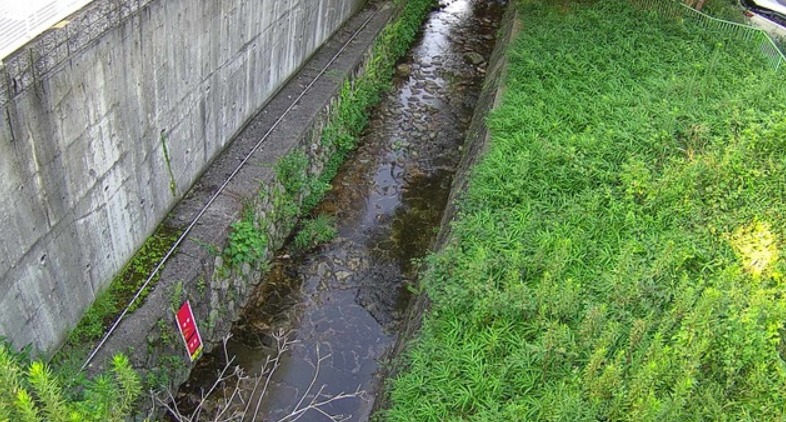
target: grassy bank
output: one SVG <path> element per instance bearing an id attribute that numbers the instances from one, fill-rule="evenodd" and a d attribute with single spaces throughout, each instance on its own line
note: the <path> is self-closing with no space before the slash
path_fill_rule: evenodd
<path id="1" fill-rule="evenodd" d="M 486 155 L 473 171 L 451 242 L 432 258 L 421 283 L 433 302 L 420 335 L 403 358 L 406 370 L 392 383 L 392 407 L 384 415 L 390 421 L 646 420 L 781 420 L 786 412 L 786 377 L 784 327 L 786 320 L 786 283 L 783 251 L 786 227 L 786 84 L 755 56 L 756 47 L 633 9 L 625 2 L 519 1 L 523 29 L 508 52 L 509 68 L 502 105 L 488 119 L 493 138 Z"/>

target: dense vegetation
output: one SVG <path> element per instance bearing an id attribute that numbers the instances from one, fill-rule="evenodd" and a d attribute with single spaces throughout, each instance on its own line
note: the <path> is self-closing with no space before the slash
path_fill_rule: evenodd
<path id="1" fill-rule="evenodd" d="M 139 378 L 130 365 L 127 358 L 121 355 L 115 356 L 110 374 L 101 375 L 87 383 L 77 392 L 64 390 L 61 380 L 51 372 L 47 365 L 39 361 L 29 362 L 25 356 L 14 352 L 6 342 L 0 342 L 0 418 L 0 422 L 90 422 L 124 421 L 141 390 Z"/>
<path id="2" fill-rule="evenodd" d="M 493 137 L 488 152 L 472 173 L 451 242 L 432 257 L 422 283 L 433 304 L 420 335 L 403 358 L 404 371 L 392 384 L 392 407 L 385 415 L 390 421 L 503 420 L 599 421 L 782 420 L 786 417 L 786 377 L 784 327 L 786 320 L 786 281 L 783 249 L 786 233 L 786 83 L 756 57 L 756 47 L 633 8 L 629 2 L 559 1 L 523 1 L 518 2 L 523 29 L 508 51 L 509 65 L 502 105 L 488 118 Z"/>
<path id="3" fill-rule="evenodd" d="M 700 10 L 704 13 L 714 17 L 726 20 L 743 23 L 746 19 L 743 13 L 742 14 L 743 9 L 738 0 L 706 0 L 703 4 Z"/>

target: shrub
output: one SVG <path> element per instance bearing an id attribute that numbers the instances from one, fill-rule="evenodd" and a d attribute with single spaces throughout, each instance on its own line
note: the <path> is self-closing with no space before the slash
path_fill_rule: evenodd
<path id="1" fill-rule="evenodd" d="M 32 422 L 47 421 L 51 422 L 122 421 L 131 413 L 132 405 L 142 390 L 138 376 L 131 367 L 127 358 L 122 355 L 115 355 L 109 374 L 100 375 L 82 386 L 78 391 L 65 391 L 61 380 L 53 374 L 48 365 L 40 361 L 26 362 L 25 358 L 17 353 L 6 343 L 0 341 L 0 421 L 13 421 Z"/>
<path id="2" fill-rule="evenodd" d="M 333 239 L 337 234 L 334 219 L 325 215 L 320 215 L 315 218 L 304 221 L 300 230 L 294 238 L 293 245 L 296 249 L 303 250 L 310 249 L 327 242 Z"/>

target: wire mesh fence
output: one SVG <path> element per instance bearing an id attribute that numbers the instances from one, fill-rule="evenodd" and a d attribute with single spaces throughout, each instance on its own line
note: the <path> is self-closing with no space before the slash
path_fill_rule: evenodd
<path id="1" fill-rule="evenodd" d="M 637 6 L 651 10 L 671 19 L 677 19 L 694 24 L 703 28 L 722 32 L 733 38 L 756 46 L 758 51 L 769 65 L 777 71 L 781 70 L 786 62 L 786 58 L 769 34 L 764 30 L 747 25 L 715 18 L 694 9 L 676 0 L 630 0 Z"/>
<path id="2" fill-rule="evenodd" d="M 16 50 L 71 14 L 88 4 L 94 0 L 0 0 L 0 62 Z"/>

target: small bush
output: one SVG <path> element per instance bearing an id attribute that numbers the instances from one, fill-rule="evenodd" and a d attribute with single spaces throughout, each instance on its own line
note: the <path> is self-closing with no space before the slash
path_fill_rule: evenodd
<path id="1" fill-rule="evenodd" d="M 248 207 L 244 212 L 244 216 L 242 219 L 232 223 L 227 246 L 224 254 L 231 266 L 238 267 L 245 263 L 252 264 L 261 261 L 267 249 L 267 234 L 262 227 L 259 227 L 252 208 Z"/>
<path id="2" fill-rule="evenodd" d="M 84 383 L 78 394 L 75 390 L 66 390 L 58 377 L 54 375 L 47 364 L 39 361 L 27 362 L 25 357 L 15 353 L 8 343 L 0 342 L 0 421 L 43 422 L 87 422 L 124 421 L 126 416 L 132 412 L 132 405 L 141 392 L 141 384 L 138 376 L 131 367 L 127 358 L 122 355 L 115 355 L 110 372 Z"/>
<path id="3" fill-rule="evenodd" d="M 281 158 L 276 165 L 275 170 L 277 179 L 282 185 L 287 195 L 294 198 L 303 192 L 308 185 L 308 157 L 301 151 L 294 151 Z"/>
<path id="4" fill-rule="evenodd" d="M 315 247 L 319 245 L 330 241 L 337 235 L 337 231 L 333 217 L 319 214 L 316 218 L 303 222 L 302 227 L 293 240 L 293 246 L 299 250 L 307 250 Z"/>

